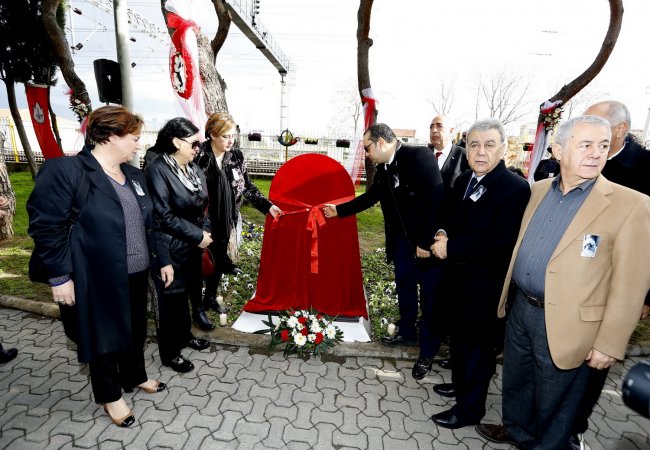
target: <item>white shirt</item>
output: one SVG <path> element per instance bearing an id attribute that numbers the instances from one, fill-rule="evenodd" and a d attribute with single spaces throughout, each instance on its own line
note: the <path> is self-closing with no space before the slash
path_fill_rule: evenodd
<path id="1" fill-rule="evenodd" d="M 450 153 L 452 147 L 452 143 L 450 141 L 442 150 L 442 152 L 438 158 L 437 157 L 437 161 L 439 169 L 443 169 L 442 168 L 448 157 Z M 435 149 L 435 147 L 433 148 L 434 154 L 438 152 L 440 150 Z"/>

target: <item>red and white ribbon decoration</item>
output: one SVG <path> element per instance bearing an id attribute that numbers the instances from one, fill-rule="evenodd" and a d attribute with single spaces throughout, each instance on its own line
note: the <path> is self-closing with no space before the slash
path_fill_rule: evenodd
<path id="1" fill-rule="evenodd" d="M 355 137 L 353 141 L 354 155 L 346 161 L 345 167 L 355 185 L 359 185 L 361 178 L 361 168 L 364 162 L 365 151 L 363 147 L 363 135 L 370 125 L 374 117 L 376 109 L 376 100 L 373 96 L 372 89 L 370 88 L 362 90 L 363 96 L 361 100 L 363 105 L 364 117 L 364 124 L 363 129 L 359 129 L 355 130 Z"/>
<path id="2" fill-rule="evenodd" d="M 540 113 L 542 117 L 538 122 L 534 144 L 529 161 L 527 179 L 531 185 L 534 181 L 534 173 L 550 141 L 552 129 L 546 131 L 546 124 L 543 117 L 544 117 L 550 114 L 557 108 L 561 106 L 562 102 L 563 101 L 559 100 L 550 103 L 547 99 L 540 107 Z"/>

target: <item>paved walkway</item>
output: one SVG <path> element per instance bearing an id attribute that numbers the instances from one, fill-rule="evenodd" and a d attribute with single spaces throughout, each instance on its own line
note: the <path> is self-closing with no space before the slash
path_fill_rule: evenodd
<path id="1" fill-rule="evenodd" d="M 7 347 L 17 346 L 20 354 L 14 361 L 0 366 L 0 448 L 23 449 L 95 448 L 252 449 L 280 448 L 301 449 L 361 448 L 378 449 L 464 449 L 509 448 L 483 442 L 471 427 L 454 431 L 438 428 L 428 419 L 431 415 L 449 407 L 453 403 L 432 393 L 432 384 L 450 380 L 450 371 L 440 369 L 420 382 L 414 381 L 410 375 L 412 361 L 355 357 L 333 357 L 306 361 L 294 357 L 286 359 L 280 353 L 268 354 L 246 347 L 213 346 L 210 352 L 186 351 L 197 369 L 182 376 L 161 365 L 155 343 L 148 343 L 145 352 L 149 376 L 168 383 L 169 389 L 161 394 L 125 394 L 126 403 L 133 407 L 137 422 L 131 429 L 118 429 L 92 400 L 87 366 L 78 364 L 58 321 L 22 311 L 0 308 L 0 340 Z M 609 383 L 595 412 L 587 439 L 593 449 L 650 449 L 650 421 L 633 413 L 623 405 L 620 395 L 620 379 L 639 358 L 630 358 L 611 371 Z M 500 423 L 500 372 L 491 384 L 486 421 Z"/>

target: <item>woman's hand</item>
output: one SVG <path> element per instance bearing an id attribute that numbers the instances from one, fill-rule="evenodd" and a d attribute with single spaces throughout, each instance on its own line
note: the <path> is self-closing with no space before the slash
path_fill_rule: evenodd
<path id="1" fill-rule="evenodd" d="M 202 249 L 204 249 L 208 247 L 213 241 L 211 237 L 211 233 L 207 232 L 204 229 L 203 234 L 203 238 L 201 242 L 200 242 L 198 246 Z"/>
<path id="2" fill-rule="evenodd" d="M 70 280 L 58 286 L 52 286 L 53 301 L 58 304 L 71 306 L 75 304 L 74 284 L 73 280 Z"/>
<path id="3" fill-rule="evenodd" d="M 171 264 L 165 266 L 160 269 L 161 278 L 164 284 L 165 288 L 172 284 L 174 276 L 174 270 Z"/>
<path id="4" fill-rule="evenodd" d="M 271 205 L 271 206 L 268 211 L 268 213 L 272 215 L 273 218 L 277 218 L 278 216 L 282 215 L 282 210 L 278 207 L 275 205 Z"/>

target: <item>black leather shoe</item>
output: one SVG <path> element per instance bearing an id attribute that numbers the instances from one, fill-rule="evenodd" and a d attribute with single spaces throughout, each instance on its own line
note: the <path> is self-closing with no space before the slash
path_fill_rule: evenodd
<path id="1" fill-rule="evenodd" d="M 449 371 L 452 367 L 451 359 L 449 358 L 444 358 L 438 362 L 438 365 L 444 369 L 449 369 Z"/>
<path id="2" fill-rule="evenodd" d="M 213 309 L 217 314 L 227 313 L 229 308 L 225 305 L 220 305 L 217 300 L 215 295 L 205 295 L 203 299 L 205 309 Z"/>
<path id="3" fill-rule="evenodd" d="M 210 342 L 204 339 L 195 337 L 192 337 L 188 342 L 186 346 L 196 350 L 202 350 L 206 349 L 210 347 Z"/>
<path id="4" fill-rule="evenodd" d="M 18 353 L 16 348 L 11 348 L 9 349 L 0 351 L 0 364 L 3 364 L 15 359 Z"/>
<path id="5" fill-rule="evenodd" d="M 206 331 L 212 331 L 215 327 L 208 317 L 206 311 L 202 308 L 194 308 L 192 317 L 195 323 L 201 330 Z"/>
<path id="6" fill-rule="evenodd" d="M 419 357 L 414 366 L 412 370 L 412 375 L 414 379 L 419 380 L 423 379 L 429 372 L 431 370 L 434 358 L 435 357 L 422 358 L 424 357 Z"/>
<path id="7" fill-rule="evenodd" d="M 433 387 L 433 391 L 440 395 L 440 396 L 453 398 L 456 394 L 452 383 L 441 383 L 443 384 L 434 385 Z"/>
<path id="8" fill-rule="evenodd" d="M 434 423 L 444 428 L 452 429 L 456 429 L 464 427 L 470 425 L 475 425 L 479 423 L 478 421 L 465 421 L 460 419 L 453 413 L 452 409 L 450 409 L 437 414 L 436 414 L 431 417 Z"/>
<path id="9" fill-rule="evenodd" d="M 518 444 L 510 435 L 507 429 L 504 425 L 486 424 L 480 424 L 475 427 L 476 432 L 482 437 L 491 442 L 497 443 L 508 444 L 514 446 L 518 448 Z"/>
<path id="10" fill-rule="evenodd" d="M 381 342 L 385 345 L 390 346 L 414 346 L 418 343 L 414 340 L 410 340 L 406 339 L 400 334 L 392 336 L 386 336 L 381 338 Z"/>
<path id="11" fill-rule="evenodd" d="M 163 362 L 163 365 L 167 366 L 177 372 L 181 373 L 185 373 L 189 372 L 195 368 L 192 362 L 186 359 L 181 355 L 168 362 Z"/>

